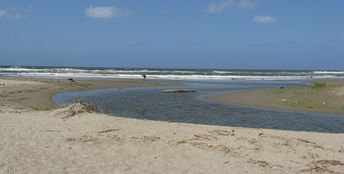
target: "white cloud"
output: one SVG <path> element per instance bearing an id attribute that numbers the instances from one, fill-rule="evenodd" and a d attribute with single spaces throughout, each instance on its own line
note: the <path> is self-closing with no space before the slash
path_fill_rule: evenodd
<path id="1" fill-rule="evenodd" d="M 208 5 L 206 9 L 206 12 L 209 13 L 219 13 L 225 11 L 231 4 L 231 2 L 229 1 L 223 1 L 225 2 L 213 3 Z"/>
<path id="2" fill-rule="evenodd" d="M 127 16 L 132 14 L 134 13 L 130 10 L 124 9 L 120 9 L 116 7 L 112 6 L 99 6 L 95 7 L 91 6 L 85 9 L 85 14 L 87 17 L 94 18 L 109 18 L 121 16 Z"/>
<path id="3" fill-rule="evenodd" d="M 224 1 L 213 3 L 208 5 L 205 10 L 206 13 L 220 13 L 230 9 L 245 9 L 254 8 L 255 6 L 255 4 L 250 0 L 224 0 Z"/>
<path id="4" fill-rule="evenodd" d="M 0 9 L 0 19 L 9 19 L 16 20 L 25 18 L 29 16 L 31 9 L 31 7 L 27 7 L 22 9 L 19 9 L 15 7 L 8 9 Z"/>
<path id="5" fill-rule="evenodd" d="M 241 0 L 239 3 L 239 7 L 245 9 L 254 8 L 255 6 L 256 5 L 252 2 L 248 0 Z"/>
<path id="6" fill-rule="evenodd" d="M 277 22 L 277 18 L 272 16 L 256 16 L 251 19 L 256 23 L 263 24 L 269 24 Z"/>

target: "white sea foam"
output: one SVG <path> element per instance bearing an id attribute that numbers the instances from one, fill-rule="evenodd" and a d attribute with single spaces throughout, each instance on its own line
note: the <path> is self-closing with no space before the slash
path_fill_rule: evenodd
<path id="1" fill-rule="evenodd" d="M 312 73 L 317 74 L 344 74 L 344 71 L 315 71 Z"/>
<path id="2" fill-rule="evenodd" d="M 197 70 L 151 69 L 101 69 L 63 68 L 53 68 L 15 67 L 0 67 L 0 75 L 9 76 L 39 77 L 54 78 L 91 78 L 124 79 L 137 79 L 142 78 L 141 74 L 146 74 L 148 79 L 177 80 L 300 80 L 312 78 L 344 78 L 344 71 L 267 71 L 269 70 L 261 71 L 257 70 L 253 71 L 237 70 Z"/>
<path id="3" fill-rule="evenodd" d="M 311 78 L 306 76 L 246 76 L 230 75 L 226 76 L 216 75 L 175 75 L 169 74 L 171 75 L 152 75 L 146 76 L 150 79 L 173 80 L 301 80 Z M 36 77 L 59 78 L 110 78 L 117 79 L 115 78 L 122 79 L 137 79 L 141 78 L 141 74 L 105 74 L 83 73 L 48 73 L 30 72 L 28 73 L 26 72 L 14 74 L 8 73 L 5 75 L 11 76 L 15 76 Z M 335 76 L 318 76 L 312 78 L 334 78 Z"/>

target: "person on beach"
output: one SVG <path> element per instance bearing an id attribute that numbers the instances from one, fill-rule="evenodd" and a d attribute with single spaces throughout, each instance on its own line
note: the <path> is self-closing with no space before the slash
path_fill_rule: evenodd
<path id="1" fill-rule="evenodd" d="M 143 80 L 146 80 L 146 74 L 142 74 Z"/>

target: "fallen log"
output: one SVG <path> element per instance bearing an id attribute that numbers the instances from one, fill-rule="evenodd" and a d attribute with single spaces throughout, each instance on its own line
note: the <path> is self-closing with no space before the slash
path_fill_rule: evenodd
<path id="1" fill-rule="evenodd" d="M 162 90 L 162 93 L 187 93 L 196 92 L 196 90 L 184 89 L 176 89 L 174 90 Z"/>

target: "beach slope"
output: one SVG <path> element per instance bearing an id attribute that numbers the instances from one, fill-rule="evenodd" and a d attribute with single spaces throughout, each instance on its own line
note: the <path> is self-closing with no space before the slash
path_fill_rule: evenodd
<path id="1" fill-rule="evenodd" d="M 75 103 L 65 107 L 42 111 L 11 108 L 5 102 L 0 108 L 0 173 L 137 173 L 255 173 L 344 173 L 344 134 L 336 134 L 305 132 L 300 132 L 260 129 L 178 123 L 142 120 L 110 116 L 98 113 L 96 109 L 82 103 Z M 25 82 L 19 80 L 12 81 L 13 89 L 20 84 Z M 34 90 L 42 86 L 34 82 Z"/>

